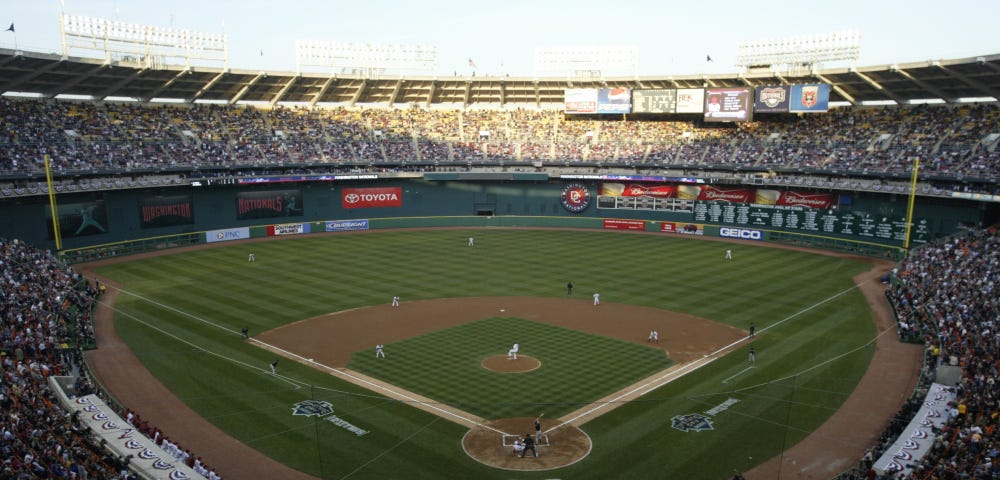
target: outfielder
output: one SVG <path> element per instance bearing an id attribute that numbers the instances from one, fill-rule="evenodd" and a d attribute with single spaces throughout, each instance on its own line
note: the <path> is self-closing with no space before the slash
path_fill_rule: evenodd
<path id="1" fill-rule="evenodd" d="M 732 254 L 730 249 L 728 249 L 726 250 L 725 259 L 732 259 Z"/>
<path id="2" fill-rule="evenodd" d="M 255 262 L 255 256 L 253 252 L 250 252 L 248 256 L 248 262 L 252 262 L 251 263 Z"/>
<path id="3" fill-rule="evenodd" d="M 468 240 L 468 246 L 470 247 L 474 246 L 474 237 L 469 237 Z"/>

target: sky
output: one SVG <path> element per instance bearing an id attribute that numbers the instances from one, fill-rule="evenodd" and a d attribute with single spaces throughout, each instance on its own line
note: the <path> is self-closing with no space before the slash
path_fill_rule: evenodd
<path id="1" fill-rule="evenodd" d="M 858 67 L 1000 54 L 1000 37 L 995 22 L 1000 16 L 1000 2 L 993 0 L 953 0 L 946 2 L 922 0 L 848 0 L 759 2 L 722 0 L 672 2 L 640 0 L 598 1 L 510 0 L 501 1 L 453 0 L 353 0 L 288 0 L 284 1 L 236 0 L 0 0 L 0 29 L 14 24 L 14 32 L 0 32 L 0 47 L 47 53 L 62 53 L 58 20 L 61 10 L 67 14 L 119 20 L 123 22 L 227 34 L 229 67 L 238 70 L 296 71 L 295 42 L 299 40 L 435 46 L 438 57 L 436 70 L 411 73 L 415 75 L 487 75 L 534 76 L 535 48 L 583 46 L 634 46 L 638 48 L 638 76 L 656 76 L 736 73 L 737 43 L 854 30 L 863 36 Z M 833 61 L 825 67 L 847 66 Z"/>

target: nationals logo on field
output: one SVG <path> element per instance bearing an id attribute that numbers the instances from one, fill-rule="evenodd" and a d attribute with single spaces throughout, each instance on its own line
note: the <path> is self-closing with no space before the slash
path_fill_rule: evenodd
<path id="1" fill-rule="evenodd" d="M 342 208 L 347 209 L 391 207 L 402 207 L 402 189 L 399 187 L 387 187 L 385 188 L 345 188 L 342 192 Z"/>
<path id="2" fill-rule="evenodd" d="M 589 189 L 585 185 L 578 183 L 572 183 L 567 185 L 562 191 L 561 196 L 561 203 L 566 210 L 573 213 L 579 213 L 586 209 L 590 204 L 591 196 Z"/>

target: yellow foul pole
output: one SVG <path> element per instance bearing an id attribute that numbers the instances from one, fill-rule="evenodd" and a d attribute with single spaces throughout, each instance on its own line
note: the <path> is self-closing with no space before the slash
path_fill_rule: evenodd
<path id="1" fill-rule="evenodd" d="M 909 199 L 906 218 L 905 235 L 904 243 L 903 247 L 904 251 L 908 252 L 909 248 L 912 221 L 915 199 L 919 167 L 919 158 L 915 156 L 912 171 Z"/>
<path id="2" fill-rule="evenodd" d="M 57 205 L 55 195 L 55 189 L 52 180 L 52 175 L 50 167 L 50 159 L 49 155 L 44 155 L 44 162 L 46 174 L 48 194 L 50 203 L 54 236 L 57 251 L 62 250 L 61 239 L 61 233 L 59 225 L 59 218 Z"/>

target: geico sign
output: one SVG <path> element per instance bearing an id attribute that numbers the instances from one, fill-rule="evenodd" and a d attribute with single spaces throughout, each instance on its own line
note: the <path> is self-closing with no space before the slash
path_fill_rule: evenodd
<path id="1" fill-rule="evenodd" d="M 762 240 L 762 232 L 757 230 L 744 229 L 738 228 L 733 228 L 721 227 L 719 234 L 722 237 L 757 240 Z"/>

